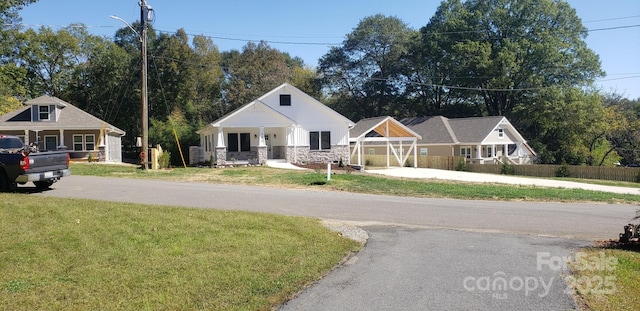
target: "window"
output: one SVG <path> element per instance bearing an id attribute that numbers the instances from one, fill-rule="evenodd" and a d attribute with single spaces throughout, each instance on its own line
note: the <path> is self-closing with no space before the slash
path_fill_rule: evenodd
<path id="1" fill-rule="evenodd" d="M 493 156 L 493 148 L 489 146 L 487 147 L 486 148 L 486 154 L 488 158 L 494 157 Z"/>
<path id="2" fill-rule="evenodd" d="M 291 95 L 289 94 L 281 94 L 280 97 L 280 106 L 291 106 Z"/>
<path id="3" fill-rule="evenodd" d="M 73 150 L 76 151 L 82 151 L 83 149 L 83 136 L 81 135 L 74 135 L 73 138 Z"/>
<path id="4" fill-rule="evenodd" d="M 39 108 L 39 120 L 49 120 L 49 106 L 38 106 Z"/>
<path id="5" fill-rule="evenodd" d="M 313 131 L 315 132 L 310 132 L 310 150 L 330 150 L 331 148 L 331 136 L 329 131 L 321 131 L 323 132 Z"/>
<path id="6" fill-rule="evenodd" d="M 95 136 L 93 135 L 85 135 L 85 150 L 95 150 Z"/>
<path id="7" fill-rule="evenodd" d="M 369 150 L 369 154 L 371 155 L 375 155 L 375 149 L 371 148 Z"/>
<path id="8" fill-rule="evenodd" d="M 321 132 L 321 149 L 326 150 L 330 150 L 331 148 L 331 141 L 330 132 Z"/>
<path id="9" fill-rule="evenodd" d="M 460 151 L 460 155 L 466 158 L 471 158 L 471 147 L 461 147 Z"/>
<path id="10" fill-rule="evenodd" d="M 228 133 L 227 138 L 227 147 L 229 152 L 250 151 L 250 133 Z"/>
<path id="11" fill-rule="evenodd" d="M 425 156 L 429 155 L 428 154 L 428 149 L 426 148 L 421 148 L 420 151 L 420 155 Z"/>
<path id="12" fill-rule="evenodd" d="M 76 151 L 93 151 L 95 148 L 95 136 L 94 134 L 90 134 L 82 135 L 78 134 L 80 135 L 73 135 L 73 150 Z"/>
<path id="13" fill-rule="evenodd" d="M 240 136 L 240 145 L 241 151 L 250 151 L 250 133 L 241 133 Z"/>
<path id="14" fill-rule="evenodd" d="M 500 128 L 498 130 L 498 138 L 504 138 L 504 129 Z"/>

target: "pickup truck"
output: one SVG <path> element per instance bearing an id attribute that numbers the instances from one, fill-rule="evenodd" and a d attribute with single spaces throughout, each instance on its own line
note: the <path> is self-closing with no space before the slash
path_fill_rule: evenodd
<path id="1" fill-rule="evenodd" d="M 33 182 L 37 189 L 43 190 L 48 188 L 62 177 L 70 175 L 69 164 L 69 153 L 66 151 L 54 151 L 38 152 L 32 147 L 26 146 L 18 136 L 0 135 L 0 191 L 8 191 L 16 188 L 18 183 L 22 185 L 28 182 Z"/>

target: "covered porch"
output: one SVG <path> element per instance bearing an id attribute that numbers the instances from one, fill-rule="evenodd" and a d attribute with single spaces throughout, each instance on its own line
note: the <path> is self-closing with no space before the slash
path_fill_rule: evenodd
<path id="1" fill-rule="evenodd" d="M 458 154 L 467 158 L 467 162 L 478 164 L 512 164 L 516 165 L 525 164 L 533 164 L 535 158 L 535 154 L 528 144 L 520 142 L 510 142 L 512 143 L 496 144 L 481 144 L 473 146 L 459 146 Z"/>
<path id="2" fill-rule="evenodd" d="M 413 153 L 413 167 L 418 167 L 417 158 L 417 140 L 422 138 L 421 136 L 410 129 L 393 118 L 388 116 L 384 117 L 365 119 L 358 122 L 350 132 L 351 154 L 352 158 L 356 157 L 357 166 L 365 167 L 363 162 L 365 146 L 367 144 L 378 146 L 383 145 L 386 147 L 386 166 L 390 167 L 392 155 L 400 166 L 406 163 L 410 155 Z"/>
<path id="3" fill-rule="evenodd" d="M 220 166 L 239 164 L 266 164 L 267 160 L 274 159 L 287 159 L 287 146 L 296 146 L 295 139 L 298 127 L 296 122 L 274 110 L 258 100 L 248 105 L 244 106 L 212 123 L 197 132 L 201 137 L 201 162 L 209 161 L 213 164 Z"/>

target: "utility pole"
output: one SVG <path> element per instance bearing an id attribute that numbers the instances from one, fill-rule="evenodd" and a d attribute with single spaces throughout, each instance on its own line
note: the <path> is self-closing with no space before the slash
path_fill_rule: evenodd
<path id="1" fill-rule="evenodd" d="M 148 142 L 148 103 L 147 80 L 147 33 L 148 23 L 153 20 L 153 11 L 152 7 L 146 4 L 146 0 L 140 0 L 139 4 L 141 9 L 141 17 L 140 21 L 141 25 L 141 31 L 139 32 L 134 29 L 133 26 L 123 19 L 113 15 L 108 17 L 121 21 L 139 37 L 141 45 L 141 103 L 142 119 L 141 127 L 142 137 L 140 157 L 142 166 L 146 171 L 149 167 L 148 154 L 149 149 Z"/>
<path id="2" fill-rule="evenodd" d="M 151 21 L 152 8 L 146 4 L 145 0 L 140 0 L 141 16 L 141 30 L 140 34 L 141 48 L 141 61 L 142 65 L 141 74 L 141 95 L 142 117 L 142 140 L 141 159 L 142 169 L 146 170 L 149 169 L 149 160 L 148 131 L 148 101 L 147 78 L 147 34 L 148 22 Z"/>

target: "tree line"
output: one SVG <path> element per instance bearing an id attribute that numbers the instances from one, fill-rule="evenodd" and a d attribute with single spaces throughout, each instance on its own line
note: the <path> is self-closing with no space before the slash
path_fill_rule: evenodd
<path id="1" fill-rule="evenodd" d="M 640 162 L 640 101 L 596 89 L 593 82 L 604 75 L 598 57 L 585 43 L 587 31 L 573 9 L 565 1 L 545 0 L 444 0 L 423 27 L 414 30 L 398 18 L 380 14 L 363 18 L 338 46 L 333 47 L 320 59 L 317 69 L 306 66 L 302 59 L 270 47 L 266 42 L 249 42 L 241 50 L 219 51 L 212 39 L 205 36 L 189 36 L 182 28 L 173 33 L 157 32 L 151 27 L 148 33 L 148 67 L 150 144 L 160 144 L 179 158 L 172 131 L 177 131 L 183 147 L 200 144 L 195 130 L 260 96 L 284 82 L 289 82 L 354 121 L 367 117 L 390 115 L 394 117 L 431 116 L 461 117 L 498 115 L 507 116 L 537 152 L 542 163 L 566 163 L 580 165 L 608 165 Z M 126 131 L 125 146 L 133 145 L 140 132 L 140 43 L 138 35 L 126 26 L 117 30 L 112 39 L 93 35 L 82 25 L 71 25 L 57 30 L 46 28 L 32 29 L 4 26 L 0 32 L 0 77 L 1 113 L 14 109 L 22 100 L 46 94 L 58 97 Z M 20 0 L 0 8 L 0 21 L 4 25 L 18 25 L 20 8 L 36 0 Z"/>

